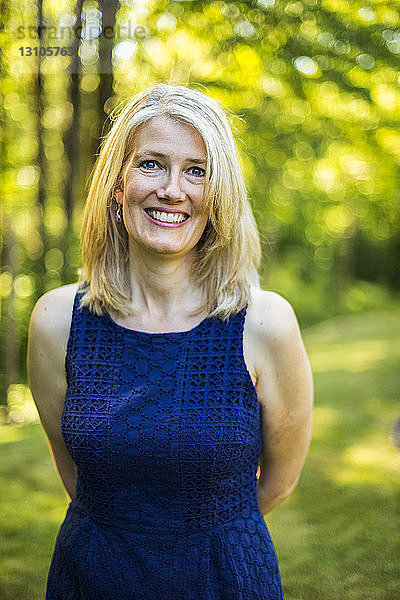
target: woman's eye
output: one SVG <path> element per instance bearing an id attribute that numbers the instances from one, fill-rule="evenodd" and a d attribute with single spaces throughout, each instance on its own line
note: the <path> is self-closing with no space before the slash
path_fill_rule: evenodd
<path id="1" fill-rule="evenodd" d="M 201 177 L 205 175 L 205 170 L 199 167 L 192 167 L 190 170 L 193 176 L 194 175 L 196 177 Z"/>
<path id="2" fill-rule="evenodd" d="M 153 170 L 157 165 L 156 161 L 152 160 L 144 160 L 146 161 L 142 161 L 139 166 L 145 168 L 143 169 Z"/>

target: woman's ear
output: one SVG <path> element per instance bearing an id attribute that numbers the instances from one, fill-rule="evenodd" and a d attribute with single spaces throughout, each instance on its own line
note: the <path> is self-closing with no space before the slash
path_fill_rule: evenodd
<path id="1" fill-rule="evenodd" d="M 123 203 L 123 195 L 124 195 L 122 190 L 121 187 L 117 187 L 119 188 L 116 188 L 113 195 L 116 200 L 118 204 L 122 205 Z"/>

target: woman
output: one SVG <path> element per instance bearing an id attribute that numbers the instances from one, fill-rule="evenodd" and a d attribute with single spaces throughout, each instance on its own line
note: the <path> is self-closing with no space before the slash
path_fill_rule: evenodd
<path id="1" fill-rule="evenodd" d="M 309 446 L 312 414 L 312 380 L 310 368 L 293 309 L 280 295 L 260 289 L 257 271 L 260 255 L 259 238 L 247 195 L 236 147 L 226 114 L 218 103 L 200 91 L 159 83 L 134 96 L 123 108 L 102 145 L 88 195 L 81 236 L 83 266 L 78 283 L 47 292 L 37 303 L 31 317 L 28 353 L 29 381 L 54 460 L 68 496 L 72 499 L 57 537 L 47 582 L 47 600 L 146 599 L 279 599 L 283 597 L 276 553 L 263 517 L 295 488 Z"/>

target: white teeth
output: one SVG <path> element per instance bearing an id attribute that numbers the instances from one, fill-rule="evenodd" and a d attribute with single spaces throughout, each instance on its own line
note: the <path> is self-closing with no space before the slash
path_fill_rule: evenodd
<path id="1" fill-rule="evenodd" d="M 157 220 L 164 222 L 172 222 L 177 223 L 181 222 L 185 220 L 185 216 L 181 213 L 168 213 L 150 210 L 148 212 L 151 217 Z"/>

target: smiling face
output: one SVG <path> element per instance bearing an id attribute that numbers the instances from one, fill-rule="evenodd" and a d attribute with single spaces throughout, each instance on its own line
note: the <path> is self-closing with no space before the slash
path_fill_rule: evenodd
<path id="1" fill-rule="evenodd" d="M 207 224 L 208 214 L 202 207 L 207 161 L 207 150 L 202 137 L 196 129 L 189 125 L 176 121 L 169 117 L 159 115 L 140 126 L 135 136 L 135 148 L 126 170 L 124 191 L 115 193 L 117 201 L 123 205 L 124 223 L 130 238 L 130 243 L 159 253 L 179 256 L 189 253 L 197 244 Z"/>

